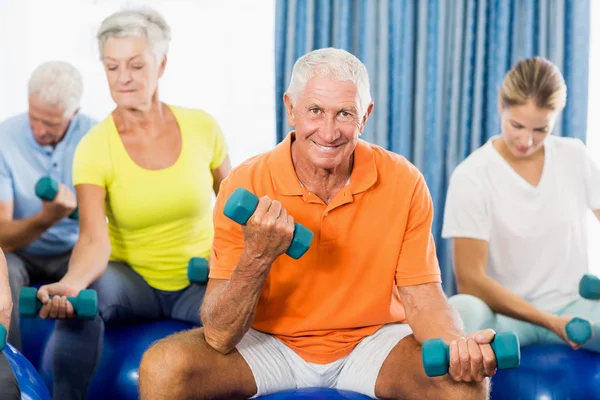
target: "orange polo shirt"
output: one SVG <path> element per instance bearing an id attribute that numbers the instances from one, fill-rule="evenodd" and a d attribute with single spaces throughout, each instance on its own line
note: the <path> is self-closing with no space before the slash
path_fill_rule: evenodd
<path id="1" fill-rule="evenodd" d="M 348 355 L 363 338 L 372 334 L 385 324 L 405 322 L 405 312 L 396 286 L 407 286 L 441 281 L 431 229 L 433 214 L 432 202 L 422 174 L 401 156 L 359 139 L 354 155 L 354 164 L 349 183 L 327 204 L 301 186 L 291 160 L 292 132 L 273 150 L 250 159 L 235 168 L 222 184 L 214 209 L 215 232 L 211 257 L 210 279 L 230 279 L 244 246 L 241 227 L 223 215 L 224 204 L 231 193 L 238 187 L 243 187 L 260 197 L 266 195 L 279 201 L 295 220 L 313 231 L 315 235 L 310 249 L 297 261 L 284 254 L 273 263 L 258 304 L 252 328 L 272 335 L 284 342 L 307 362 L 326 364 Z"/>

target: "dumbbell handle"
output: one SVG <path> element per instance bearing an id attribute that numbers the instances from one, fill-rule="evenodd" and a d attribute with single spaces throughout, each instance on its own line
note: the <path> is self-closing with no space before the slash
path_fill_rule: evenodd
<path id="1" fill-rule="evenodd" d="M 239 187 L 231 194 L 226 203 L 224 209 L 224 214 L 232 220 L 241 225 L 245 225 L 256 209 L 259 202 L 258 197 L 246 189 Z M 291 258 L 298 259 L 307 251 L 311 244 L 314 236 L 312 231 L 295 221 L 292 240 L 286 252 Z"/>
<path id="2" fill-rule="evenodd" d="M 42 177 L 37 181 L 35 188 L 35 192 L 38 197 L 44 200 L 48 201 L 52 201 L 56 198 L 59 189 L 58 182 L 49 177 Z M 71 219 L 78 220 L 78 208 L 76 208 L 69 217 Z"/>
<path id="3" fill-rule="evenodd" d="M 76 297 L 67 297 L 67 301 L 69 301 L 71 303 L 75 310 L 77 310 L 79 307 L 79 299 Z"/>
<path id="4" fill-rule="evenodd" d="M 448 371 L 450 355 L 449 354 L 449 347 L 443 339 L 438 338 L 425 341 L 422 346 L 422 356 L 426 374 L 431 377 L 440 376 L 445 375 Z M 498 369 L 507 369 L 519 367 L 520 362 L 520 346 L 517 335 L 512 332 L 498 333 L 490 344 L 495 355 Z"/>
<path id="5" fill-rule="evenodd" d="M 67 297 L 67 301 L 69 301 L 72 305 L 75 310 L 75 312 L 77 312 L 78 304 L 79 302 L 77 297 Z M 42 302 L 40 300 L 36 298 L 36 312 L 39 312 L 43 306 Z M 60 296 L 50 296 L 50 300 L 51 300 L 55 297 L 62 297 Z"/>
<path id="6" fill-rule="evenodd" d="M 78 319 L 88 320 L 96 318 L 98 314 L 98 295 L 96 291 L 91 289 L 80 290 L 77 296 L 70 296 L 65 298 L 72 304 Z M 19 314 L 26 318 L 35 318 L 39 313 L 43 305 L 38 296 L 38 290 L 34 287 L 23 287 L 19 294 Z M 57 295 L 49 295 L 50 299 L 54 299 Z"/>

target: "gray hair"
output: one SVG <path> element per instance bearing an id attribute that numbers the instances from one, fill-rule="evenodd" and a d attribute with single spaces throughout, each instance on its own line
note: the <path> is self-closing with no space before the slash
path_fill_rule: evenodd
<path id="1" fill-rule="evenodd" d="M 79 109 L 83 91 L 83 80 L 79 71 L 72 65 L 66 62 L 60 61 L 49 61 L 38 66 L 33 72 L 28 83 L 28 92 L 30 96 L 34 95 L 42 102 L 54 107 L 64 110 L 64 118 L 69 118 Z"/>
<path id="2" fill-rule="evenodd" d="M 171 30 L 162 15 L 153 9 L 148 7 L 126 9 L 116 12 L 104 19 L 97 33 L 97 37 L 100 54 L 102 59 L 103 50 L 107 40 L 111 37 L 139 37 L 147 40 L 156 58 L 159 63 L 166 56 L 171 38 Z"/>
<path id="3" fill-rule="evenodd" d="M 292 104 L 296 105 L 297 96 L 303 92 L 309 79 L 316 76 L 327 76 L 339 81 L 351 81 L 356 85 L 357 91 L 357 101 L 360 114 L 364 113 L 371 102 L 370 87 L 368 73 L 365 65 L 355 56 L 345 50 L 333 48 L 324 48 L 309 52 L 297 60 L 293 68 L 291 79 L 287 91 L 291 98 Z"/>

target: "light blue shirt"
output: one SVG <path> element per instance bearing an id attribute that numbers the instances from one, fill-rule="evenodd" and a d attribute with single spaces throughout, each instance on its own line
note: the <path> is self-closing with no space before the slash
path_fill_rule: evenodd
<path id="1" fill-rule="evenodd" d="M 49 146 L 43 146 L 37 143 L 30 126 L 28 114 L 24 113 L 10 118 L 0 125 L 0 201 L 14 201 L 13 220 L 28 218 L 40 212 L 42 208 L 42 202 L 35 194 L 35 185 L 41 177 L 48 176 L 74 190 L 72 183 L 72 167 L 74 152 L 80 140 L 96 122 L 92 118 L 78 113 L 71 122 L 64 137 L 55 147 Z M 78 238 L 79 232 L 78 222 L 69 218 L 65 218 L 45 232 L 42 236 L 21 251 L 37 255 L 57 255 L 72 249 Z"/>

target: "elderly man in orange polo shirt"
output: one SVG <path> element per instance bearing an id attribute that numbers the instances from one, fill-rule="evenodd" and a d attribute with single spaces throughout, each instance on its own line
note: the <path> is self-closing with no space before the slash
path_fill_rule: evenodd
<path id="1" fill-rule="evenodd" d="M 443 292 L 434 242 L 430 230 L 433 216 L 432 201 L 422 174 L 403 157 L 359 139 L 373 109 L 366 67 L 347 51 L 329 48 L 312 51 L 296 61 L 288 90 L 284 97 L 288 121 L 294 129 L 274 150 L 251 158 L 237 167 L 221 185 L 214 211 L 215 233 L 208 286 L 201 312 L 204 327 L 176 334 L 157 343 L 143 356 L 139 380 L 141 399 L 248 398 L 293 388 L 326 387 L 351 390 L 374 398 L 415 399 L 487 399 L 490 379 L 497 367 L 490 344 L 495 332 L 488 330 L 465 334 L 458 313 L 450 307 Z M 450 345 L 450 367 L 447 376 L 432 378 L 426 376 L 421 358 L 421 345 L 425 340 L 440 337 Z M 224 204 L 237 187 L 243 187 L 261 198 L 252 217 L 242 227 L 224 215 Z M 295 220 L 315 233 L 311 247 L 297 260 L 284 254 L 292 239 Z"/>

